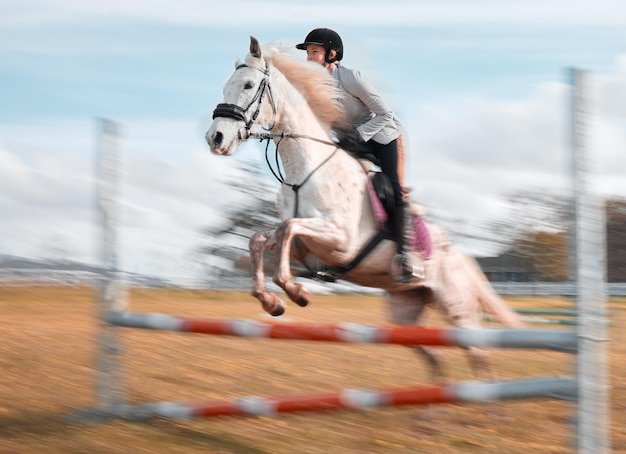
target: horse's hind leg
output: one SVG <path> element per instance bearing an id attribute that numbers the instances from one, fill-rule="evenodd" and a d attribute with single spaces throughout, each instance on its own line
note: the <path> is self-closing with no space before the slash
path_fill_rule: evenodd
<path id="1" fill-rule="evenodd" d="M 481 327 L 482 313 L 478 296 L 470 285 L 460 286 L 468 276 L 459 273 L 454 275 L 447 274 L 444 283 L 436 293 L 437 303 L 443 314 L 451 324 L 457 327 Z M 492 379 L 494 376 L 492 369 L 488 351 L 477 347 L 465 347 L 470 365 L 477 379 Z M 447 263 L 446 273 L 451 273 L 457 271 L 454 266 L 457 262 Z"/>
<path id="2" fill-rule="evenodd" d="M 251 260 L 252 284 L 251 294 L 260 301 L 264 310 L 273 316 L 279 316 L 283 314 L 285 309 L 283 301 L 276 294 L 268 292 L 265 285 L 265 277 L 263 263 L 263 255 L 265 250 L 271 242 L 272 236 L 270 232 L 257 232 L 251 238 L 249 242 L 249 248 Z"/>
<path id="3" fill-rule="evenodd" d="M 417 354 L 421 356 L 425 360 L 429 367 L 431 380 L 434 383 L 446 383 L 446 375 L 443 370 L 442 363 L 439 352 L 432 348 L 427 347 L 419 345 L 420 346 L 412 346 Z"/>
<path id="4" fill-rule="evenodd" d="M 481 380 L 492 380 L 496 378 L 491 365 L 490 356 L 488 351 L 477 347 L 467 347 L 467 352 L 470 364 L 476 377 Z"/>
<path id="5" fill-rule="evenodd" d="M 391 319 L 393 323 L 401 325 L 412 325 L 416 324 L 430 300 L 432 293 L 429 289 L 422 288 L 399 292 L 390 292 L 388 299 Z M 439 358 L 439 354 L 435 349 L 426 347 L 421 345 L 415 345 L 410 347 L 425 360 L 429 368 L 431 379 L 434 383 L 440 383 L 445 381 L 445 375 Z"/>

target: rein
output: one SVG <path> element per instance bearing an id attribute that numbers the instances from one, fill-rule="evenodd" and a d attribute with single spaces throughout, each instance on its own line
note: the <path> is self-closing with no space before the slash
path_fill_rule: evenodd
<path id="1" fill-rule="evenodd" d="M 298 217 L 299 198 L 298 193 L 299 189 L 310 179 L 312 175 L 330 160 L 340 149 L 334 142 L 329 141 L 306 135 L 296 134 L 256 133 L 251 133 L 248 137 L 258 139 L 262 142 L 266 139 L 265 158 L 270 170 L 280 184 L 291 187 L 295 194 L 294 217 Z M 281 171 L 278 160 L 279 152 L 279 146 L 284 138 L 302 138 L 315 141 L 321 143 L 335 146 L 335 150 L 313 170 L 309 174 L 300 184 L 294 184 L 286 183 Z M 270 141 L 275 138 L 280 138 L 276 145 L 275 158 L 276 172 L 269 160 L 268 151 Z"/>

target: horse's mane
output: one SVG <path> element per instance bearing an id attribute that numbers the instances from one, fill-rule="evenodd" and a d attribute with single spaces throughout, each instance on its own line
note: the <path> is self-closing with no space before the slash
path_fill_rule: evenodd
<path id="1" fill-rule="evenodd" d="M 344 96 L 330 73 L 321 65 L 309 62 L 296 55 L 288 48 L 274 47 L 264 47 L 262 55 L 267 62 L 273 64 L 285 77 L 303 96 L 311 109 L 321 123 L 329 127 L 345 127 L 347 121 L 338 99 Z"/>

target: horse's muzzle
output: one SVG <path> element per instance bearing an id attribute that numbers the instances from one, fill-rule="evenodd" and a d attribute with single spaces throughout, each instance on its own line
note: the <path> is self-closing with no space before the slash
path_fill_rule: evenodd
<path id="1" fill-rule="evenodd" d="M 223 142 L 224 138 L 223 134 L 219 131 L 213 132 L 212 133 L 210 129 L 205 135 L 205 139 L 211 150 L 213 150 L 221 146 Z"/>

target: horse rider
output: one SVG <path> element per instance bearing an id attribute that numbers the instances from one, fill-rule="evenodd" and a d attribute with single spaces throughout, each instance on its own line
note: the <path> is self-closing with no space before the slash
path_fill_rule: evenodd
<path id="1" fill-rule="evenodd" d="M 391 223 L 396 240 L 397 250 L 392 262 L 392 275 L 397 281 L 406 282 L 422 275 L 417 274 L 408 252 L 412 230 L 409 222 L 410 216 L 408 210 L 408 193 L 402 185 L 404 158 L 401 138 L 402 130 L 401 124 L 388 105 L 359 70 L 348 68 L 340 64 L 343 57 L 343 43 L 337 32 L 327 28 L 316 28 L 310 32 L 302 43 L 296 45 L 296 48 L 307 52 L 307 61 L 318 63 L 326 67 L 346 96 L 339 99 L 352 130 L 336 130 L 339 147 L 351 149 L 356 145 L 364 148 L 378 159 L 381 169 L 389 178 L 394 190 L 394 208 Z"/>

